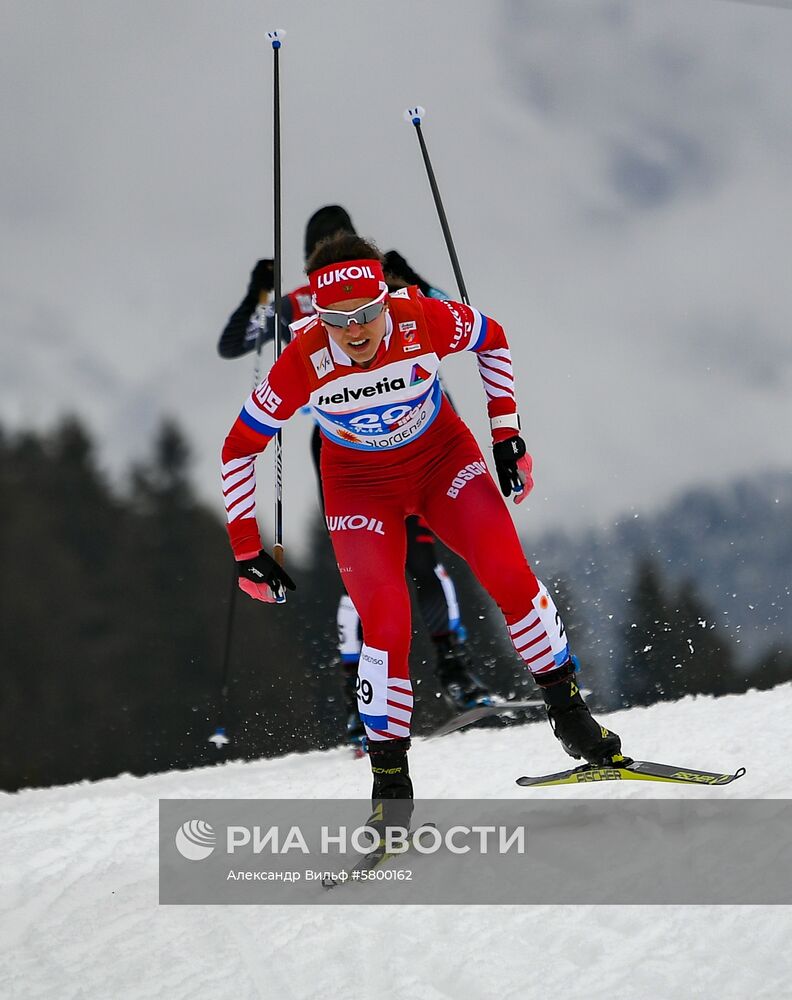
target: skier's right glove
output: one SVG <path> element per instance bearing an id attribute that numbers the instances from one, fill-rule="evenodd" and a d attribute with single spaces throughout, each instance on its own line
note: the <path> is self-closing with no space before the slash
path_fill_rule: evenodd
<path id="1" fill-rule="evenodd" d="M 254 295 L 257 297 L 264 293 L 268 293 L 274 291 L 274 261 L 271 259 L 262 259 L 257 262 L 251 273 L 248 295 Z"/>
<path id="2" fill-rule="evenodd" d="M 424 295 L 430 296 L 431 288 L 427 281 L 415 272 L 403 256 L 397 250 L 390 250 L 384 256 L 383 268 L 386 281 L 389 286 L 389 290 L 394 291 L 406 285 L 417 285 Z"/>
<path id="3" fill-rule="evenodd" d="M 252 598 L 268 603 L 283 603 L 285 599 L 285 589 L 296 590 L 296 585 L 282 567 L 265 551 L 261 550 L 256 557 L 238 561 L 239 587 Z"/>

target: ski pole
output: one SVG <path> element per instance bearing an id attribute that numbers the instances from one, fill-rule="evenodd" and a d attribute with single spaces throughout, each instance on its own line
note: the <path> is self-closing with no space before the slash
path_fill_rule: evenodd
<path id="1" fill-rule="evenodd" d="M 281 164 L 280 91 L 279 56 L 280 50 L 285 33 L 284 29 L 276 29 L 267 33 L 272 45 L 274 60 L 273 113 L 274 197 L 274 307 L 275 315 L 274 360 L 277 361 L 281 354 L 282 278 L 281 207 Z M 282 502 L 283 482 L 283 458 L 282 433 L 279 429 L 275 437 L 275 541 L 273 553 L 276 561 L 282 566 L 284 562 L 283 531 L 283 506 Z M 281 588 L 281 593 L 276 598 L 279 603 L 284 603 L 286 599 L 285 591 Z"/>
<path id="2" fill-rule="evenodd" d="M 407 109 L 404 113 L 404 119 L 415 127 L 424 163 L 439 219 L 454 272 L 461 300 L 465 304 L 469 306 L 470 302 L 440 193 L 422 130 L 422 121 L 426 113 L 424 107 L 417 106 Z"/>
<path id="3" fill-rule="evenodd" d="M 238 589 L 238 572 L 235 562 L 232 567 L 231 588 L 227 616 L 221 676 L 220 697 L 220 707 L 218 715 L 218 720 L 213 733 L 208 739 L 219 750 L 230 742 L 226 730 L 226 714 L 228 690 L 230 655 L 236 600 L 236 593 Z"/>
<path id="4" fill-rule="evenodd" d="M 426 113 L 424 107 L 415 106 L 406 110 L 403 116 L 406 121 L 414 126 L 418 139 L 430 186 L 456 280 L 461 300 L 464 304 L 469 306 L 470 302 L 445 211 L 427 147 L 422 133 L 422 121 Z M 515 488 L 515 492 L 521 492 L 525 487 Z"/>
<path id="5" fill-rule="evenodd" d="M 281 261 L 282 257 L 281 240 L 280 120 L 280 109 L 279 52 L 285 32 L 282 28 L 267 32 L 272 45 L 274 57 L 274 282 L 274 308 L 275 318 L 274 341 L 274 354 L 276 362 L 281 353 Z M 230 656 L 233 626 L 238 587 L 238 571 L 234 563 L 226 627 L 221 676 L 219 719 L 214 732 L 208 739 L 218 750 L 230 742 L 226 730 L 226 713 L 230 672 Z M 281 434 L 279 430 L 275 439 L 275 534 L 274 557 L 280 566 L 284 562 L 282 509 L 282 445 Z M 254 388 L 259 384 L 264 327 L 263 322 L 259 327 L 256 342 L 256 361 L 254 371 Z M 277 603 L 284 603 L 286 599 L 284 591 L 276 597 Z"/>

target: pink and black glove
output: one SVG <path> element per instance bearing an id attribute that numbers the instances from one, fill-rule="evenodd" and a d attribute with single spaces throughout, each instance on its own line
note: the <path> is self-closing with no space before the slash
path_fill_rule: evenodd
<path id="1" fill-rule="evenodd" d="M 263 549 L 257 556 L 237 561 L 239 576 L 239 587 L 252 598 L 268 603 L 282 603 L 286 600 L 285 589 L 296 590 L 296 585 L 282 567 Z"/>
<path id="2" fill-rule="evenodd" d="M 533 488 L 532 467 L 532 457 L 527 452 L 525 443 L 521 437 L 515 434 L 507 439 L 495 442 L 493 446 L 493 454 L 502 495 L 508 497 L 514 493 L 518 494 L 513 501 L 517 504 L 521 503 L 529 494 Z"/>

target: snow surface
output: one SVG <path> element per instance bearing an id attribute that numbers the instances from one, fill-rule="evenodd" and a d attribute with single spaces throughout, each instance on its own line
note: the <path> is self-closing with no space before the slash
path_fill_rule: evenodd
<path id="1" fill-rule="evenodd" d="M 159 798 L 230 798 L 365 797 L 369 790 L 368 765 L 339 750 L 138 778 L 124 776 L 102 782 L 0 795 L 2 880 L 0 997 L 81 1000 L 168 998 L 321 1000 L 382 994 L 412 1000 L 527 998 L 675 1000 L 679 998 L 792 998 L 792 965 L 788 957 L 792 915 L 789 907 L 561 906 L 352 906 L 166 907 L 158 905 L 157 818 Z M 692 698 L 608 716 L 628 752 L 652 759 L 715 770 L 749 769 L 742 780 L 718 789 L 632 782 L 526 791 L 512 784 L 516 775 L 562 769 L 568 761 L 543 723 L 503 731 L 479 730 L 415 744 L 410 766 L 421 797 L 515 797 L 648 798 L 687 797 L 788 798 L 791 784 L 780 753 L 789 743 L 792 684 L 769 691 L 722 698 Z"/>

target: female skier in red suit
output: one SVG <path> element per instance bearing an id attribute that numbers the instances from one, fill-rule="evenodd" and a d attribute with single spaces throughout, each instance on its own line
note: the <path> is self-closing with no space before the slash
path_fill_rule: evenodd
<path id="1" fill-rule="evenodd" d="M 594 721 L 580 694 L 563 625 L 550 595 L 527 564 L 513 523 L 471 432 L 444 398 L 437 379 L 441 359 L 466 350 L 476 354 L 492 429 L 493 454 L 502 494 L 522 500 L 531 488 L 531 463 L 520 435 L 509 346 L 500 324 L 464 303 L 425 298 L 413 287 L 388 295 L 378 249 L 360 237 L 343 233 L 319 244 L 307 266 L 315 310 L 247 401 L 222 447 L 222 473 L 230 539 L 239 567 L 241 589 L 259 600 L 272 601 L 276 593 L 295 584 L 262 547 L 256 520 L 255 457 L 299 407 L 310 404 L 324 439 L 321 464 L 327 523 L 342 579 L 361 617 L 364 643 L 359 665 L 358 706 L 365 725 L 374 780 L 373 799 L 412 798 L 407 759 L 413 699 L 408 667 L 410 606 L 405 576 L 405 517 L 420 514 L 444 543 L 464 558 L 503 613 L 512 642 L 543 693 L 554 732 L 570 755 L 600 764 L 620 753 L 620 739 Z"/>

